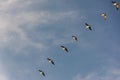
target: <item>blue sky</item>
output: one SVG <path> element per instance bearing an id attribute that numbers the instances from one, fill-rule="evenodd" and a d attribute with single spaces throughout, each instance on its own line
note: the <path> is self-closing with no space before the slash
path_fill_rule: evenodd
<path id="1" fill-rule="evenodd" d="M 119 38 L 120 30 L 119 26 L 120 16 L 120 10 L 116 11 L 110 0 L 104 0 L 106 1 L 98 0 L 42 0 L 0 0 L 0 80 L 114 80 L 120 80 L 120 63 L 119 65 L 120 59 L 120 36 Z M 51 65 L 46 59 L 47 57 L 52 58 L 55 62 L 55 66 Z M 86 22 L 90 24 L 93 30 L 91 31 L 85 29 L 85 24 Z M 59 46 L 63 45 L 67 47 L 69 51 L 69 53 L 64 52 Z M 44 70 L 46 77 L 41 76 L 38 71 L 38 69 Z M 107 13 L 107 19 L 105 22 L 100 13 Z M 78 42 L 73 41 L 71 37 L 75 34 L 78 38 Z M 114 0 L 119 3 L 119 0 Z"/>

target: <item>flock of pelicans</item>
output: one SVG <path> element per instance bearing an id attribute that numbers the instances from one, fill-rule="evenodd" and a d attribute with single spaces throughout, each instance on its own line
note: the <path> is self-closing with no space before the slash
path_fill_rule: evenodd
<path id="1" fill-rule="evenodd" d="M 113 6 L 116 8 L 117 11 L 119 8 L 119 3 L 112 1 Z M 48 58 L 47 57 L 48 62 L 54 65 L 55 65 L 54 61 L 52 60 L 54 59 Z M 91 26 L 87 23 L 85 23 L 86 27 L 86 29 L 92 30 Z M 69 52 L 67 48 L 68 47 L 62 46 L 59 47 L 63 48 L 61 49 L 67 52 Z M 102 13 L 101 15 L 104 19 L 105 21 L 107 17 L 106 13 Z M 45 75 L 44 71 L 40 70 L 38 70 L 41 75 L 45 77 Z M 78 40 L 76 36 L 72 36 L 72 38 L 74 41 L 78 41 Z"/>

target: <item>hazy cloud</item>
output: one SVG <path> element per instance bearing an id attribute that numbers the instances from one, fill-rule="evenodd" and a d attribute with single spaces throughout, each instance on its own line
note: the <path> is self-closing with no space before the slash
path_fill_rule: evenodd
<path id="1" fill-rule="evenodd" d="M 35 26 L 38 25 L 40 26 L 42 24 L 48 24 L 52 22 L 53 24 L 56 21 L 65 19 L 66 18 L 75 18 L 77 13 L 78 12 L 73 11 L 59 12 L 55 12 L 40 10 L 39 12 L 39 8 L 37 11 L 32 10 L 34 11 L 27 11 L 27 10 L 30 6 L 34 6 L 35 3 L 39 3 L 43 4 L 48 0 L 34 0 L 36 1 L 30 0 L 25 0 L 27 1 L 21 0 L 7 0 L 5 1 L 1 1 L 0 6 L 1 6 L 0 9 L 1 10 L 0 17 L 0 39 L 1 37 L 0 42 L 0 43 L 3 48 L 6 44 L 6 46 L 11 45 L 13 45 L 9 47 L 12 48 L 16 51 L 19 51 L 27 45 L 29 44 L 34 46 L 37 47 L 41 48 L 45 48 L 45 47 L 44 43 L 37 43 L 33 42 L 28 38 L 28 34 L 27 33 L 24 29 L 25 27 L 29 27 L 26 29 L 30 30 L 28 29 L 34 30 Z M 18 9 L 22 10 L 21 12 L 17 13 L 15 12 L 13 15 L 14 10 L 20 10 Z M 38 37 L 42 39 L 42 38 L 38 36 Z"/>
<path id="2" fill-rule="evenodd" d="M 80 74 L 78 74 L 72 79 L 75 80 L 119 80 L 120 78 L 120 69 L 119 68 L 117 69 L 109 69 L 102 72 L 103 73 L 99 75 L 99 72 L 94 73 L 94 72 L 84 76 Z"/>

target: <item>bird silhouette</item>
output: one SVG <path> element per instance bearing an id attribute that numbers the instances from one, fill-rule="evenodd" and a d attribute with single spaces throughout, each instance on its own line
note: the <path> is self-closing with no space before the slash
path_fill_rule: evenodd
<path id="1" fill-rule="evenodd" d="M 116 9 L 117 11 L 119 8 L 119 3 L 112 1 L 112 3 Z"/>
<path id="2" fill-rule="evenodd" d="M 51 64 L 55 65 L 54 61 L 50 58 L 47 58 L 47 59 Z"/>
<path id="3" fill-rule="evenodd" d="M 40 74 L 44 76 L 45 78 L 45 74 L 42 70 L 38 70 Z"/>
<path id="4" fill-rule="evenodd" d="M 103 17 L 105 21 L 107 17 L 106 13 L 102 13 L 101 16 L 103 16 Z"/>
<path id="5" fill-rule="evenodd" d="M 77 37 L 76 36 L 72 36 L 72 37 L 74 41 L 78 41 Z"/>
<path id="6" fill-rule="evenodd" d="M 63 50 L 67 52 L 68 52 L 68 49 L 64 46 L 60 46 L 62 49 Z"/>
<path id="7" fill-rule="evenodd" d="M 85 23 L 86 27 L 86 29 L 92 30 L 91 26 L 87 23 Z"/>

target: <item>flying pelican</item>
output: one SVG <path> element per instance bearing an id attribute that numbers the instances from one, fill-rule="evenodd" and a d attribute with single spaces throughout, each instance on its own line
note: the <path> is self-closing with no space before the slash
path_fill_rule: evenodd
<path id="1" fill-rule="evenodd" d="M 116 9 L 117 11 L 119 8 L 119 3 L 112 1 L 112 3 Z"/>
<path id="2" fill-rule="evenodd" d="M 101 16 L 105 17 L 104 18 L 105 21 L 107 17 L 106 13 L 102 13 Z"/>
<path id="3" fill-rule="evenodd" d="M 87 23 L 85 23 L 86 27 L 86 29 L 92 30 L 91 26 Z"/>
<path id="4" fill-rule="evenodd" d="M 45 78 L 45 74 L 42 70 L 38 70 L 40 74 L 44 76 Z"/>
<path id="5" fill-rule="evenodd" d="M 47 59 L 48 61 L 54 65 L 55 65 L 54 61 L 52 59 L 48 58 Z"/>
<path id="6" fill-rule="evenodd" d="M 72 37 L 74 41 L 78 41 L 77 37 L 76 36 L 72 36 Z"/>
<path id="7" fill-rule="evenodd" d="M 64 51 L 68 52 L 68 49 L 64 46 L 60 46 Z"/>

